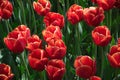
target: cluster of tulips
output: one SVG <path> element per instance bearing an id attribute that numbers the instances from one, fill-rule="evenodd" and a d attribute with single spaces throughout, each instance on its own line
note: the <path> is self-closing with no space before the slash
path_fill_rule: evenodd
<path id="1" fill-rule="evenodd" d="M 33 6 L 35 11 L 41 16 L 44 16 L 44 21 L 46 29 L 42 31 L 42 33 L 44 40 L 46 43 L 47 44 L 42 45 L 43 40 L 40 39 L 38 35 L 35 34 L 31 35 L 30 29 L 25 25 L 20 25 L 17 27 L 4 38 L 4 41 L 6 45 L 9 50 L 16 54 L 20 54 L 25 50 L 23 49 L 27 49 L 29 53 L 28 56 L 28 61 L 31 68 L 35 70 L 40 72 L 41 71 L 46 70 L 47 74 L 48 74 L 48 78 L 51 80 L 61 80 L 66 70 L 65 68 L 65 64 L 62 60 L 66 53 L 66 46 L 62 39 L 62 34 L 61 30 L 64 26 L 64 18 L 61 14 L 53 12 L 50 12 L 51 3 L 47 0 L 38 0 L 37 2 L 33 2 Z M 5 73 L 0 73 L 3 74 Z M 12 79 L 11 77 L 10 80 Z M 12 76 L 13 78 L 13 75 Z"/>
<path id="2" fill-rule="evenodd" d="M 62 60 L 66 54 L 67 48 L 63 40 L 62 39 L 62 34 L 61 29 L 65 28 L 64 27 L 64 16 L 58 13 L 52 12 L 50 11 L 51 7 L 51 4 L 49 0 L 38 0 L 37 2 L 33 1 L 33 8 L 38 15 L 44 17 L 43 21 L 45 25 L 45 29 L 42 32 L 42 36 L 44 40 L 40 39 L 38 35 L 35 34 L 31 35 L 30 29 L 25 25 L 20 25 L 17 27 L 12 31 L 4 38 L 4 42 L 8 49 L 12 52 L 19 55 L 20 54 L 26 49 L 28 50 L 28 61 L 31 68 L 35 70 L 40 72 L 41 71 L 46 70 L 49 80 L 62 80 L 63 77 L 66 70 L 64 61 Z M 101 47 L 107 46 L 110 42 L 112 38 L 110 31 L 108 27 L 104 25 L 100 26 L 100 24 L 105 18 L 104 12 L 113 8 L 120 8 L 120 0 L 92 0 L 93 3 L 99 5 L 95 7 L 84 8 L 84 9 L 80 6 L 76 4 L 71 5 L 66 14 L 68 21 L 73 25 L 74 25 L 83 20 L 90 26 L 94 28 L 91 34 L 92 34 L 92 38 L 94 43 L 98 46 L 103 46 Z M 74 66 L 76 73 L 80 78 L 84 78 L 90 80 L 101 80 L 101 78 L 97 76 L 95 76 L 97 70 L 96 65 L 96 61 L 91 58 L 90 56 L 85 55 L 81 55 L 76 58 L 74 62 Z M 111 66 L 116 68 L 120 67 L 119 62 L 120 64 L 120 50 L 119 48 L 120 44 L 120 40 L 118 40 L 118 44 L 111 47 L 109 54 L 107 56 Z M 12 4 L 11 4 L 9 0 L 1 0 L 0 3 L 0 20 L 3 19 L 7 19 L 11 17 L 13 10 Z M 1 63 L 0 66 L 0 80 L 12 80 L 13 76 L 14 76 L 11 71 L 10 66 L 3 63 Z M 42 43 L 45 42 L 45 44 Z"/>

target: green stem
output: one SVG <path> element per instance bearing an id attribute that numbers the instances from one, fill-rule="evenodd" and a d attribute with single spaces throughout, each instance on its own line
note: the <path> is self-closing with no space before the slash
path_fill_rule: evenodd
<path id="1" fill-rule="evenodd" d="M 9 20 L 5 21 L 7 22 L 9 30 L 12 31 L 12 28 L 9 22 Z"/>
<path id="2" fill-rule="evenodd" d="M 28 77 L 28 80 L 30 80 L 30 74 L 27 66 L 27 62 L 25 60 L 24 55 L 25 53 L 23 51 L 23 54 L 22 52 L 20 56 L 24 66 Z"/>
<path id="3" fill-rule="evenodd" d="M 37 29 L 35 16 L 32 4 L 31 0 L 28 0 L 28 1 L 30 5 L 33 17 L 34 29 L 34 33 L 37 33 Z"/>
<path id="4" fill-rule="evenodd" d="M 81 54 L 80 47 L 80 33 L 79 28 L 79 24 L 76 24 L 75 29 L 76 27 L 76 40 L 75 38 L 76 42 L 76 45 L 75 45 L 77 49 L 78 52 L 77 52 L 79 56 Z M 73 27 L 74 27 L 74 26 L 73 25 Z"/>
<path id="5" fill-rule="evenodd" d="M 21 23 L 26 25 L 26 19 L 25 15 L 26 17 L 24 7 L 22 0 L 17 0 L 18 3 L 21 9 L 23 14 L 22 13 L 23 17 L 23 20 L 24 21 Z M 22 17 L 22 16 L 21 15 L 21 17 Z"/>
<path id="6" fill-rule="evenodd" d="M 45 74 L 46 76 L 45 71 L 43 71 L 39 73 L 40 75 L 40 79 L 42 80 L 46 80 L 46 78 Z"/>
<path id="7" fill-rule="evenodd" d="M 97 60 L 97 75 L 101 77 L 103 76 L 103 70 L 104 64 L 103 66 L 104 57 L 103 52 L 103 48 L 98 46 L 97 49 L 96 62 Z"/>
<path id="8" fill-rule="evenodd" d="M 8 34 L 10 31 L 8 26 L 9 26 L 7 22 L 8 21 L 5 21 L 7 30 Z"/>

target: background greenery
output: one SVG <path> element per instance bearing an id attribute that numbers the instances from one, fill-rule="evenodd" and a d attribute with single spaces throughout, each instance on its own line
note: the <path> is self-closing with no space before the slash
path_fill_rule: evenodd
<path id="1" fill-rule="evenodd" d="M 80 55 L 88 55 L 92 57 L 92 58 L 96 58 L 97 64 L 97 71 L 96 75 L 101 77 L 102 79 L 103 80 L 120 80 L 120 69 L 115 69 L 111 67 L 107 59 L 106 54 L 108 53 L 111 46 L 116 44 L 118 37 L 119 39 L 120 33 L 120 9 L 115 9 L 115 8 L 108 11 L 105 11 L 105 20 L 100 24 L 108 26 L 111 32 L 112 37 L 112 41 L 111 42 L 108 46 L 104 47 L 99 47 L 94 44 L 91 37 L 91 32 L 93 29 L 93 28 L 88 26 L 84 21 L 82 21 L 76 25 L 72 25 L 68 22 L 66 17 L 66 13 L 70 6 L 75 3 L 82 6 L 84 8 L 92 6 L 97 6 L 90 1 L 92 0 L 50 0 L 50 1 L 52 5 L 51 11 L 60 13 L 60 14 L 64 15 L 65 21 L 65 25 L 63 29 L 62 30 L 63 35 L 63 39 L 67 47 L 67 53 L 65 57 L 64 56 L 64 61 L 66 65 L 66 72 L 64 76 L 63 80 L 84 80 L 76 76 L 74 66 L 73 68 L 73 63 L 76 57 Z M 41 72 L 37 72 L 30 68 L 28 64 L 27 58 L 28 52 L 26 51 L 22 54 L 23 56 L 22 58 L 20 55 L 16 55 L 9 51 L 5 45 L 3 41 L 3 38 L 6 37 L 9 32 L 19 25 L 23 24 L 27 25 L 30 29 L 31 30 L 31 34 L 37 34 L 42 40 L 42 35 L 41 33 L 42 31 L 45 27 L 43 21 L 43 17 L 39 16 L 33 9 L 33 8 L 32 4 L 34 0 L 9 0 L 12 2 L 14 10 L 13 14 L 11 18 L 7 20 L 1 20 L 0 23 L 0 61 L 1 63 L 5 63 L 10 65 L 12 69 L 12 71 L 15 75 L 13 80 L 48 80 L 45 71 Z M 30 70 L 28 75 L 26 69 Z"/>

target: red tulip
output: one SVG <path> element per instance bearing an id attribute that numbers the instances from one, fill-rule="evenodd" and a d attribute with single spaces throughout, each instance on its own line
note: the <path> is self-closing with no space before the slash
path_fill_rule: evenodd
<path id="1" fill-rule="evenodd" d="M 48 59 L 45 51 L 41 49 L 36 49 L 32 51 L 28 56 L 29 66 L 30 64 L 31 68 L 33 68 L 35 70 L 39 71 L 43 71 L 45 69 L 45 65 L 47 65 Z"/>
<path id="2" fill-rule="evenodd" d="M 83 11 L 82 7 L 76 4 L 73 4 L 69 9 L 67 12 L 67 16 L 68 20 L 71 24 L 76 24 L 83 19 Z"/>
<path id="3" fill-rule="evenodd" d="M 86 23 L 90 26 L 94 26 L 95 27 L 99 25 L 104 19 L 105 18 L 104 14 L 104 10 L 100 7 L 88 7 L 90 8 L 85 8 L 84 11 L 83 15 L 84 13 L 84 19 Z"/>
<path id="4" fill-rule="evenodd" d="M 43 29 L 42 34 L 43 36 L 45 41 L 48 42 L 52 39 L 62 39 L 62 34 L 59 27 L 57 26 L 49 25 L 51 26 L 48 26 L 44 31 Z"/>
<path id="5" fill-rule="evenodd" d="M 14 75 L 15 74 L 12 74 L 10 66 L 3 63 L 1 64 L 0 65 L 0 80 L 12 80 L 12 79 Z"/>
<path id="6" fill-rule="evenodd" d="M 33 7 L 35 11 L 36 11 L 38 15 L 43 16 L 44 16 L 50 11 L 51 5 L 50 1 L 48 0 L 38 0 L 36 3 L 34 0 L 33 5 Z"/>
<path id="7" fill-rule="evenodd" d="M 113 5 L 117 8 L 120 8 L 120 0 L 116 0 L 115 4 Z"/>
<path id="8" fill-rule="evenodd" d="M 19 53 L 23 52 L 27 43 L 26 39 L 20 34 L 21 33 L 17 31 L 13 31 L 11 32 L 7 35 L 8 36 L 4 38 L 4 42 L 8 48 L 10 50 L 15 53 Z"/>
<path id="9" fill-rule="evenodd" d="M 0 7 L 0 21 L 2 18 L 2 11 Z"/>
<path id="10" fill-rule="evenodd" d="M 97 0 L 97 4 L 98 4 L 100 8 L 101 6 L 104 10 L 108 10 L 112 9 L 116 0 Z"/>
<path id="11" fill-rule="evenodd" d="M 107 56 L 111 66 L 115 68 L 120 68 L 120 46 L 119 45 L 115 45 L 111 47 L 110 50 L 109 54 L 107 54 Z"/>
<path id="12" fill-rule="evenodd" d="M 113 45 L 110 49 L 110 50 L 109 54 L 112 55 L 115 53 L 120 52 L 120 45 Z"/>
<path id="13" fill-rule="evenodd" d="M 64 26 L 64 19 L 63 15 L 62 15 L 58 13 L 53 12 L 49 12 L 44 18 L 44 22 L 46 26 L 46 27 L 51 25 L 55 26 L 59 26 L 61 30 Z"/>
<path id="14" fill-rule="evenodd" d="M 96 65 L 95 60 L 92 60 L 92 58 L 88 56 L 79 56 L 75 59 L 74 64 L 74 65 L 76 72 L 77 75 L 82 78 L 89 78 L 94 75 L 95 75 L 96 71 Z"/>
<path id="15" fill-rule="evenodd" d="M 66 47 L 63 41 L 61 40 L 51 40 L 48 45 L 47 47 L 46 45 L 46 50 L 49 58 L 54 59 L 61 59 L 65 56 L 66 52 Z"/>
<path id="16" fill-rule="evenodd" d="M 97 3 L 97 0 L 90 0 L 94 3 Z"/>
<path id="17" fill-rule="evenodd" d="M 38 37 L 40 36 L 34 35 L 33 35 L 27 39 L 27 46 L 26 47 L 30 52 L 34 50 L 34 49 L 41 48 L 42 44 L 42 40 Z"/>
<path id="18" fill-rule="evenodd" d="M 94 76 L 90 77 L 90 80 L 103 80 L 99 77 L 97 76 Z"/>
<path id="19" fill-rule="evenodd" d="M 99 26 L 95 28 L 92 32 L 92 37 L 95 44 L 99 46 L 107 46 L 108 44 L 111 40 L 110 30 L 106 27 L 108 26 Z"/>
<path id="20" fill-rule="evenodd" d="M 26 38 L 26 39 L 31 36 L 30 29 L 25 25 L 19 25 L 18 27 L 13 30 L 16 31 L 20 32 L 22 36 Z"/>
<path id="21" fill-rule="evenodd" d="M 63 61 L 62 60 L 52 59 L 54 60 L 50 60 L 47 65 L 45 69 L 46 69 L 48 76 L 49 80 L 62 80 L 62 78 L 65 72 L 65 65 Z"/>
<path id="22" fill-rule="evenodd" d="M 13 7 L 10 1 L 6 0 L 2 0 L 0 3 L 0 7 L 2 14 L 2 18 L 7 19 L 11 17 L 13 11 Z"/>

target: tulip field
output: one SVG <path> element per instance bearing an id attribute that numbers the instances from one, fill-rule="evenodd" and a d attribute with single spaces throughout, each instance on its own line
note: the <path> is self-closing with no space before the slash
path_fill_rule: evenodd
<path id="1" fill-rule="evenodd" d="M 120 0 L 0 0 L 0 80 L 120 80 L 120 22 Z"/>

